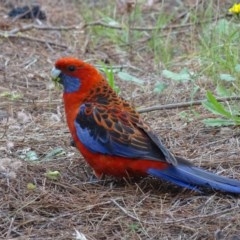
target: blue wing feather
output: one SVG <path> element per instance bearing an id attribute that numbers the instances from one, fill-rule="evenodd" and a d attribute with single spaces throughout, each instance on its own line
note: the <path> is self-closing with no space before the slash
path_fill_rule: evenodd
<path id="1" fill-rule="evenodd" d="M 148 170 L 148 174 L 175 184 L 179 186 L 183 187 L 197 191 L 202 188 L 211 188 L 217 190 L 239 194 L 240 192 L 240 181 L 232 179 L 227 178 L 204 170 L 199 168 L 192 165 L 186 165 L 185 161 L 182 162 L 182 159 L 178 159 L 179 162 L 178 166 L 170 166 L 166 169 L 163 170 L 153 169 L 152 168 Z"/>
<path id="2" fill-rule="evenodd" d="M 79 112 L 75 121 L 75 126 L 78 138 L 83 143 L 86 148 L 95 153 L 105 154 L 130 158 L 134 158 L 149 159 L 160 161 L 164 161 L 165 158 L 162 152 L 159 148 L 149 137 L 144 131 L 133 124 L 126 115 L 124 112 L 124 118 L 118 117 L 114 115 L 112 110 L 110 110 L 105 106 L 94 106 L 94 104 L 87 103 L 80 106 Z M 115 115 L 117 112 L 115 109 Z"/>

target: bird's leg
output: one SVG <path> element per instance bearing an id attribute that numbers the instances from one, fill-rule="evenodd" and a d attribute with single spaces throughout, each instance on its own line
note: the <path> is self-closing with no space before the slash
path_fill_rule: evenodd
<path id="1" fill-rule="evenodd" d="M 73 139 L 70 139 L 70 146 L 75 147 L 76 147 L 76 145 Z"/>

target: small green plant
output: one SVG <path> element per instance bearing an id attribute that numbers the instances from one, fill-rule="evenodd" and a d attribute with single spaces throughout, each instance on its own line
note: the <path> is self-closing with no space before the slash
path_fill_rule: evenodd
<path id="1" fill-rule="evenodd" d="M 228 104 L 227 107 L 222 103 L 217 100 L 213 94 L 209 91 L 206 96 L 207 100 L 207 101 L 203 103 L 203 106 L 208 110 L 217 115 L 221 115 L 221 118 L 216 118 L 206 119 L 205 118 L 204 123 L 209 126 L 220 126 L 239 125 L 240 123 L 239 110 L 239 106 L 236 106 L 236 107 L 232 104 Z M 237 64 L 232 70 L 231 74 L 227 73 L 223 73 L 219 74 L 219 79 L 217 83 L 216 92 L 219 96 L 224 97 L 229 97 L 237 95 L 239 95 L 240 89 L 240 81 L 238 80 L 240 76 L 240 64 Z"/>
<path id="2" fill-rule="evenodd" d="M 208 110 L 214 114 L 219 115 L 222 117 L 220 118 L 212 118 L 204 119 L 203 122 L 208 126 L 223 126 L 236 125 L 240 125 L 240 120 L 239 111 L 236 111 L 229 106 L 227 107 L 226 108 L 222 102 L 221 104 L 209 90 L 206 95 L 207 100 L 204 103 L 203 101 L 203 106 Z"/>
<path id="3" fill-rule="evenodd" d="M 174 49 L 173 44 L 173 43 L 170 32 L 169 35 L 163 37 L 163 33 L 162 28 L 168 24 L 171 20 L 174 17 L 170 15 L 166 15 L 163 11 L 157 16 L 156 17 L 156 22 L 154 26 L 156 28 L 152 31 L 150 40 L 148 42 L 149 49 L 152 53 L 153 54 L 155 63 L 159 63 L 160 62 L 164 63 L 165 66 L 169 66 L 170 63 L 173 56 Z"/>
<path id="4" fill-rule="evenodd" d="M 106 64 L 102 63 L 102 67 L 99 69 L 103 71 L 106 76 L 106 78 L 109 84 L 113 90 L 119 94 L 120 92 L 120 88 L 116 85 L 115 76 L 114 77 L 116 70 L 114 70 L 112 66 L 110 67 L 109 68 Z"/>
<path id="5" fill-rule="evenodd" d="M 180 82 L 184 83 L 187 82 L 191 83 L 191 90 L 190 95 L 192 101 L 196 93 L 199 89 L 199 87 L 196 83 L 196 80 L 199 76 L 199 74 L 196 74 L 192 72 L 188 69 L 187 68 L 183 68 L 180 72 L 176 73 L 169 70 L 163 70 L 162 74 L 164 77 L 169 79 L 173 81 L 174 82 Z"/>
<path id="6" fill-rule="evenodd" d="M 47 179 L 56 181 L 60 179 L 61 175 L 59 171 L 55 170 L 53 171 L 49 170 L 45 173 L 44 174 L 44 175 Z"/>
<path id="7" fill-rule="evenodd" d="M 129 227 L 132 233 L 133 231 L 134 233 L 139 231 L 140 227 L 139 224 L 133 223 L 129 225 Z"/>
<path id="8" fill-rule="evenodd" d="M 4 91 L 6 92 L 2 92 L 0 95 L 0 97 L 8 98 L 10 100 L 15 101 L 21 99 L 23 97 L 22 94 L 19 93 L 15 91 L 9 92 L 11 91 Z"/>
<path id="9" fill-rule="evenodd" d="M 144 81 L 132 75 L 131 75 L 128 73 L 124 71 L 119 71 L 117 75 L 118 75 L 118 77 L 122 80 L 131 82 L 135 83 L 139 85 L 143 85 Z"/>
<path id="10" fill-rule="evenodd" d="M 179 113 L 180 118 L 185 122 L 191 122 L 195 120 L 197 116 L 198 118 L 200 114 L 192 108 L 193 109 L 182 111 Z"/>
<path id="11" fill-rule="evenodd" d="M 162 75 L 167 78 L 177 82 L 187 82 L 192 80 L 192 75 L 188 69 L 187 68 L 183 68 L 180 72 L 176 73 L 177 72 L 173 72 L 169 70 L 163 70 Z"/>
<path id="12" fill-rule="evenodd" d="M 159 94 L 161 94 L 168 86 L 168 85 L 162 82 L 157 82 L 154 87 L 154 88 L 153 92 Z"/>
<path id="13" fill-rule="evenodd" d="M 132 82 L 140 86 L 142 86 L 144 82 L 144 81 L 134 76 L 119 68 L 108 67 L 107 65 L 103 64 L 102 63 L 102 67 L 100 68 L 101 72 L 102 70 L 106 76 L 107 80 L 109 84 L 118 94 L 120 93 L 120 89 L 116 84 L 115 78 L 115 74 L 117 74 L 117 75 L 121 80 L 129 82 Z"/>
<path id="14" fill-rule="evenodd" d="M 217 83 L 216 92 L 219 96 L 226 97 L 232 96 L 236 94 L 239 94 L 240 90 L 240 80 L 239 82 L 240 76 L 240 64 L 238 64 L 231 70 L 231 74 L 229 73 L 223 73 L 219 74 L 219 79 Z"/>
<path id="15" fill-rule="evenodd" d="M 28 184 L 27 182 L 27 188 L 28 190 L 32 190 L 32 191 L 36 189 L 37 186 L 33 183 L 29 182 Z"/>

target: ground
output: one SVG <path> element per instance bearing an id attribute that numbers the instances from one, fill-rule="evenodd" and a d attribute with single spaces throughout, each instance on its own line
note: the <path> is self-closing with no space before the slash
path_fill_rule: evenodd
<path id="1" fill-rule="evenodd" d="M 83 19 L 84 11 L 94 11 L 107 7 L 106 2 L 111 3 L 116 14 L 124 16 L 128 10 L 118 7 L 111 1 L 90 1 L 84 4 L 79 1 L 38 1 L 47 16 L 47 20 L 11 19 L 6 17 L 15 1 L 0 1 L 0 41 L 1 45 L 0 62 L 0 193 L 0 239 L 83 239 L 76 235 L 81 233 L 88 239 L 240 239 L 240 212 L 238 197 L 218 192 L 203 194 L 179 188 L 164 182 L 149 178 L 139 180 L 135 182 L 130 180 L 117 181 L 111 178 L 103 181 L 92 180 L 92 171 L 80 154 L 70 143 L 71 137 L 66 125 L 60 89 L 55 87 L 51 81 L 50 71 L 58 57 L 69 55 L 79 57 L 99 66 L 100 60 L 115 66 L 120 66 L 129 73 L 144 81 L 144 87 L 116 78 L 116 84 L 121 89 L 120 94 L 139 109 L 158 104 L 163 105 L 190 101 L 191 86 L 187 83 L 173 83 L 159 74 L 164 68 L 164 64 L 153 57 L 149 51 L 145 51 L 147 38 L 150 34 L 145 32 L 138 41 L 131 43 L 129 49 L 102 38 L 97 39 L 92 28 L 105 28 L 105 26 L 95 26 L 97 19 L 87 22 Z M 164 143 L 174 154 L 186 157 L 195 164 L 216 173 L 240 180 L 240 161 L 239 130 L 235 127 L 225 127 L 211 128 L 204 125 L 201 120 L 209 116 L 215 117 L 199 105 L 182 108 L 174 108 L 142 113 L 142 117 L 147 121 L 158 135 L 162 137 Z M 167 3 L 156 1 L 146 1 L 146 5 L 142 4 L 140 9 L 147 20 L 148 27 L 154 27 L 154 13 L 163 7 L 171 14 L 175 10 L 178 16 L 200 6 L 206 1 L 189 1 L 181 3 L 172 1 Z M 174 55 L 172 59 L 172 69 L 178 69 L 187 65 L 197 71 L 198 63 L 188 59 L 182 60 L 179 55 L 191 55 L 192 46 L 188 40 L 194 41 L 197 36 L 196 28 L 189 33 L 189 28 L 175 35 Z M 154 85 L 159 79 L 172 86 L 161 94 L 153 93 Z M 199 83 L 206 88 L 212 88 L 212 82 L 207 79 Z M 230 5 L 226 0 L 214 9 L 227 9 Z M 195 100 L 203 99 L 205 92 L 200 90 L 195 96 Z M 24 5 L 28 1 L 17 1 L 18 6 Z M 175 30 L 170 28 L 167 33 Z M 180 16 L 177 23 L 182 20 Z"/>

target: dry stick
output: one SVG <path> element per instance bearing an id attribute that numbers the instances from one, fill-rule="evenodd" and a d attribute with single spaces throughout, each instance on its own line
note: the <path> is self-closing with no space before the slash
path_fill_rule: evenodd
<path id="1" fill-rule="evenodd" d="M 19 32 L 27 31 L 32 29 L 45 30 L 56 30 L 60 31 L 75 30 L 82 29 L 83 27 L 83 25 L 79 25 L 67 26 L 66 27 L 62 26 L 58 27 L 54 26 L 50 26 L 46 25 L 44 26 L 32 24 L 28 24 L 30 25 L 21 26 L 23 27 L 16 28 L 10 31 L 6 31 L 5 34 L 15 34 Z"/>
<path id="2" fill-rule="evenodd" d="M 160 223 L 162 224 L 174 224 L 182 222 L 190 221 L 192 220 L 206 218 L 215 217 L 229 213 L 235 210 L 239 210 L 239 206 L 237 206 L 221 211 L 215 212 L 210 214 L 202 215 L 198 215 L 190 217 L 177 219 L 176 220 L 164 221 Z M 140 222 L 140 220 L 139 218 L 134 216 L 130 213 L 124 208 L 117 203 L 114 199 L 111 199 L 112 202 L 124 213 L 131 218 Z M 152 224 L 151 222 L 142 220 L 143 223 Z"/>
<path id="3" fill-rule="evenodd" d="M 32 29 L 45 30 L 56 30 L 61 31 L 78 30 L 82 30 L 90 26 L 100 26 L 108 28 L 117 29 L 121 30 L 125 27 L 119 26 L 111 25 L 104 23 L 100 21 L 94 21 L 96 22 L 92 22 L 79 25 L 65 26 L 58 26 L 60 27 L 55 26 L 51 26 L 45 25 L 46 26 L 31 24 L 17 28 L 14 29 L 10 31 L 5 31 L 1 33 L 0 32 L 0 36 L 6 36 L 18 33 L 19 32 L 27 31 Z M 173 25 L 162 27 L 154 27 L 150 28 L 138 27 L 134 27 L 130 28 L 130 30 L 143 31 L 152 31 L 160 29 L 165 30 L 171 29 L 175 29 L 187 27 L 199 24 L 204 23 L 210 22 L 214 20 L 219 19 L 225 16 L 226 15 L 221 15 L 220 17 L 208 19 L 204 21 L 200 21 L 195 23 L 190 23 Z"/>
<path id="4" fill-rule="evenodd" d="M 11 217 L 11 219 L 8 229 L 6 236 L 8 238 L 9 238 L 12 231 L 12 227 L 15 220 L 16 216 L 12 216 L 14 217 Z"/>
<path id="5" fill-rule="evenodd" d="M 195 23 L 191 23 L 181 24 L 173 25 L 162 27 L 154 27 L 150 28 L 138 27 L 134 27 L 130 28 L 130 30 L 143 31 L 153 31 L 161 29 L 162 30 L 176 29 L 181 28 L 187 27 L 199 24 L 211 22 L 214 20 L 219 19 L 225 17 L 225 15 L 220 15 L 220 16 L 205 20 L 206 21 L 200 21 Z M 107 28 L 118 29 L 120 30 L 124 28 L 120 26 L 117 26 L 106 24 L 100 21 L 96 21 L 96 22 L 87 23 L 82 26 L 82 28 L 85 28 L 89 26 L 102 26 Z"/>
<path id="6" fill-rule="evenodd" d="M 16 35 L 17 33 L 27 31 L 32 29 L 45 30 L 57 30 L 61 31 L 78 30 L 82 30 L 90 26 L 100 26 L 108 28 L 116 29 L 120 30 L 124 28 L 121 26 L 117 26 L 106 24 L 100 21 L 99 21 L 88 23 L 81 25 L 66 26 L 66 27 L 62 26 L 58 27 L 54 26 L 42 26 L 31 24 L 18 28 L 16 28 L 10 31 L 6 31 L 0 32 L 0 37 L 22 38 L 23 38 L 27 40 L 34 41 L 36 41 L 42 43 L 46 43 L 51 45 L 58 46 L 64 48 L 68 48 L 66 47 L 68 46 L 59 44 L 49 41 L 43 40 L 22 35 Z M 224 16 L 220 16 L 217 18 L 209 19 L 207 20 L 195 23 L 190 23 L 177 25 L 173 25 L 162 27 L 145 28 L 141 27 L 135 27 L 129 28 L 129 30 L 144 31 L 152 31 L 162 29 L 162 30 L 175 29 L 187 27 L 203 23 L 211 22 L 212 20 L 221 18 Z"/>
<path id="7" fill-rule="evenodd" d="M 211 218 L 216 217 L 222 215 L 224 215 L 231 212 L 235 210 L 239 210 L 239 206 L 236 206 L 229 209 L 226 209 L 222 211 L 215 212 L 210 214 L 203 215 L 199 215 L 185 218 L 178 219 L 170 221 L 162 222 L 160 223 L 163 224 L 173 224 L 181 222 L 185 221 L 184 222 L 191 220 L 206 218 Z"/>
<path id="8" fill-rule="evenodd" d="M 7 120 L 4 126 L 4 131 L 1 137 L 0 138 L 1 139 L 2 139 L 6 136 L 8 128 L 9 128 L 8 121 L 9 123 L 9 116 L 5 117 L 7 118 Z"/>
<path id="9" fill-rule="evenodd" d="M 122 211 L 128 216 L 135 220 L 138 220 L 136 221 L 140 222 L 140 219 L 137 217 L 136 217 L 130 213 L 124 208 L 117 203 L 114 199 L 111 199 L 112 202 Z"/>
<path id="10" fill-rule="evenodd" d="M 31 41 L 47 44 L 60 47 L 65 49 L 69 48 L 66 45 L 60 44 L 50 41 L 45 40 L 32 37 L 24 35 L 8 34 L 8 32 L 0 32 L 0 37 L 9 38 L 20 38 L 25 39 Z"/>
<path id="11" fill-rule="evenodd" d="M 173 29 L 177 28 L 188 27 L 196 24 L 188 23 L 187 24 L 181 25 L 175 25 L 163 27 L 154 27 L 150 28 L 140 27 L 134 27 L 130 28 L 130 30 L 141 31 L 152 31 L 162 29 L 162 30 Z M 100 21 L 96 21 L 96 22 L 89 23 L 84 25 L 83 28 L 85 28 L 91 26 L 100 26 L 108 28 L 122 30 L 123 28 L 122 26 L 118 26 L 106 24 Z"/>
<path id="12" fill-rule="evenodd" d="M 198 101 L 185 102 L 172 104 L 162 105 L 157 105 L 145 108 L 138 109 L 138 112 L 141 113 L 149 112 L 159 110 L 173 109 L 178 108 L 190 107 L 191 106 L 201 105 L 205 100 L 196 100 Z M 240 100 L 240 99 L 239 95 L 238 97 L 232 97 L 220 98 L 216 98 L 216 100 L 220 102 L 236 100 Z"/>
<path id="13" fill-rule="evenodd" d="M 47 41 L 43 39 L 40 39 L 32 37 L 25 35 L 20 35 L 16 33 L 27 31 L 32 29 L 45 30 L 66 30 L 79 29 L 83 27 L 78 26 L 60 27 L 44 26 L 40 26 L 32 24 L 27 24 L 29 25 L 22 26 L 18 28 L 16 28 L 10 31 L 0 31 L 0 37 L 9 38 L 22 38 L 31 41 L 35 41 L 41 43 L 47 44 L 60 47 L 65 49 L 69 48 L 65 45 L 56 43 L 51 41 Z"/>
<path id="14" fill-rule="evenodd" d="M 113 199 L 110 200 L 125 214 L 131 218 L 137 221 L 138 221 L 142 228 L 145 233 L 146 234 L 148 235 L 143 226 L 142 223 L 143 222 L 143 223 L 147 223 L 147 221 L 140 221 L 141 220 L 137 217 L 136 217 L 127 211 L 127 210 L 117 203 L 117 201 Z"/>

